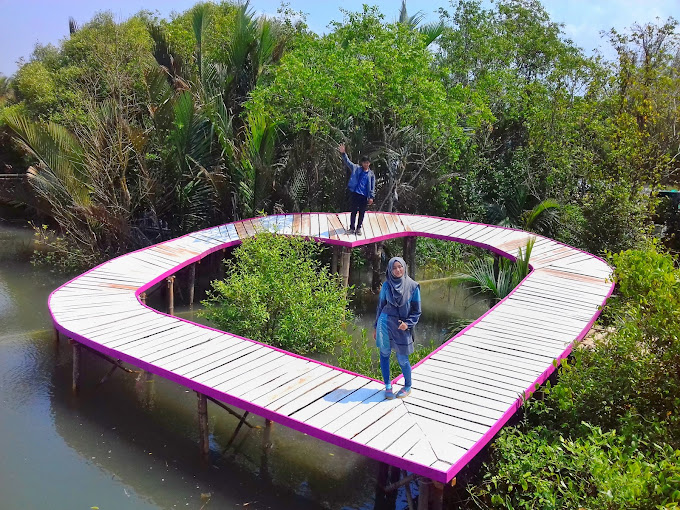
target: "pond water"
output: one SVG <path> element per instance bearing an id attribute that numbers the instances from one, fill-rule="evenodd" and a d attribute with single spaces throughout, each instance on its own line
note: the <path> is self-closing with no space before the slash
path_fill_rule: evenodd
<path id="1" fill-rule="evenodd" d="M 100 385 L 111 365 L 90 353 L 83 352 L 82 391 L 76 398 L 71 392 L 71 348 L 65 340 L 55 344 L 46 304 L 49 293 L 68 278 L 31 265 L 28 260 L 32 237 L 30 230 L 0 223 L 0 452 L 0 507 L 5 510 L 42 508 L 99 509 L 243 508 L 252 509 L 372 509 L 378 463 L 275 424 L 272 436 L 273 447 L 263 459 L 263 429 L 243 429 L 225 456 L 220 456 L 239 420 L 209 403 L 213 464 L 207 467 L 199 461 L 195 393 L 159 377 L 148 382 L 142 374 L 128 374 L 118 370 Z M 446 340 L 445 330 L 452 318 L 479 316 L 486 307 L 472 305 L 466 294 L 441 282 L 423 283 L 424 312 L 418 339 Z M 372 326 L 373 297 L 366 296 L 357 310 L 359 328 Z M 195 310 L 177 308 L 177 315 L 190 319 L 195 318 Z M 250 415 L 250 422 L 262 426 L 263 419 Z"/>

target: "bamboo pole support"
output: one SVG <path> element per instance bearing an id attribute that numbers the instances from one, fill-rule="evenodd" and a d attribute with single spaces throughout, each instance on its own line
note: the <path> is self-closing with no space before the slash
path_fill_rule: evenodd
<path id="1" fill-rule="evenodd" d="M 351 248 L 343 247 L 342 252 L 342 279 L 344 287 L 348 287 L 349 279 L 350 268 L 351 258 Z"/>
<path id="2" fill-rule="evenodd" d="M 80 387 L 81 358 L 81 345 L 77 342 L 73 340 L 69 340 L 72 345 L 73 360 L 72 377 L 72 390 L 74 394 L 78 394 Z"/>
<path id="3" fill-rule="evenodd" d="M 189 301 L 189 306 L 192 307 L 194 302 L 195 292 L 196 268 L 196 263 L 190 264 L 189 271 L 188 293 Z"/>
<path id="4" fill-rule="evenodd" d="M 168 315 L 174 315 L 174 284 L 175 276 L 171 276 L 166 279 L 167 285 L 168 294 L 167 298 L 168 302 Z"/>
<path id="5" fill-rule="evenodd" d="M 55 326 L 53 329 L 53 338 L 56 344 L 57 342 L 57 345 L 60 341 L 60 336 L 59 331 Z"/>
<path id="6" fill-rule="evenodd" d="M 209 432 L 207 402 L 206 396 L 197 392 L 198 402 L 198 413 L 199 435 L 199 446 L 202 459 L 206 462 L 209 462 L 210 455 Z"/>
<path id="7" fill-rule="evenodd" d="M 144 305 L 146 305 L 147 299 L 147 294 L 148 293 L 144 292 L 139 295 L 140 302 Z"/>

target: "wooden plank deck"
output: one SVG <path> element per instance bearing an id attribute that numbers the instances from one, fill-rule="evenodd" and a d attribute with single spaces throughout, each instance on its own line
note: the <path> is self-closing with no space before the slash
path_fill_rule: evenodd
<path id="1" fill-rule="evenodd" d="M 413 394 L 404 400 L 384 400 L 381 382 L 159 312 L 142 305 L 138 296 L 161 280 L 214 251 L 237 244 L 261 230 L 316 238 L 323 242 L 352 247 L 403 235 L 427 236 L 482 246 L 508 257 L 515 257 L 533 233 L 443 218 L 367 212 L 362 236 L 347 235 L 349 214 L 317 213 L 290 214 L 245 220 L 200 231 L 123 256 L 103 264 L 65 284 L 51 294 L 48 305 L 56 327 L 66 335 L 97 350 L 160 375 L 199 392 L 345 448 L 442 482 L 450 481 L 493 437 L 531 392 L 555 370 L 554 360 L 566 357 L 575 342 L 585 336 L 614 287 L 607 279 L 612 269 L 601 259 L 538 235 L 531 259 L 532 272 L 513 293 L 413 368 Z"/>

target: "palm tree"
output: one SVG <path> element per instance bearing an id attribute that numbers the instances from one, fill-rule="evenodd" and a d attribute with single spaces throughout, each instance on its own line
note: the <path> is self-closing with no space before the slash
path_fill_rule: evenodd
<path id="1" fill-rule="evenodd" d="M 423 12 L 419 11 L 415 14 L 411 16 L 408 15 L 406 5 L 406 1 L 402 0 L 398 21 L 399 22 L 419 31 L 424 36 L 426 46 L 428 46 L 442 34 L 445 25 L 441 22 L 437 23 L 431 23 L 420 26 L 425 16 Z"/>

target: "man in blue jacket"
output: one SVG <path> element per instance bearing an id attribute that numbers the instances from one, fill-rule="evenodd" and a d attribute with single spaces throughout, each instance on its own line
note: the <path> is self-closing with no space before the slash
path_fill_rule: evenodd
<path id="1" fill-rule="evenodd" d="M 351 209 L 349 234 L 361 235 L 361 230 L 365 212 L 367 207 L 373 203 L 375 196 L 375 175 L 370 169 L 370 159 L 366 156 L 362 156 L 360 160 L 360 166 L 351 162 L 346 153 L 345 144 L 341 143 L 339 146 L 339 151 L 342 155 L 343 162 L 349 169 L 351 173 L 348 185 L 350 192 L 350 203 Z M 358 222 L 355 229 L 355 221 L 357 213 L 359 213 Z"/>

